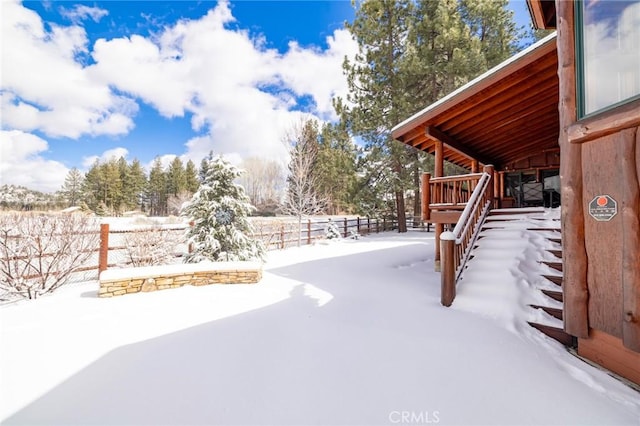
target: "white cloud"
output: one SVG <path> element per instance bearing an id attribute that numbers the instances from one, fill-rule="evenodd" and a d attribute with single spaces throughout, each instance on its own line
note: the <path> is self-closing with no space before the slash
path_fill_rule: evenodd
<path id="1" fill-rule="evenodd" d="M 51 30 L 47 30 L 38 14 L 13 1 L 2 2 L 1 38 L 12 42 L 2 44 L 0 55 L 3 66 L 0 86 L 3 92 L 1 106 L 4 127 L 27 131 L 39 130 L 52 137 L 63 137 L 77 138 L 84 134 L 93 135 L 105 134 L 114 135 L 126 133 L 132 129 L 134 124 L 131 118 L 137 111 L 137 105 L 130 99 L 113 94 L 108 85 L 94 79 L 87 68 L 76 60 L 77 54 L 88 54 L 88 40 L 84 29 L 76 25 L 66 27 L 50 24 Z"/>
<path id="2" fill-rule="evenodd" d="M 304 48 L 293 42 L 284 56 L 272 49 L 264 49 L 264 40 L 253 38 L 245 31 L 228 29 L 224 26 L 234 20 L 227 3 L 221 2 L 201 19 L 180 21 L 153 39 L 135 36 L 110 40 L 98 40 L 92 54 L 96 62 L 91 71 L 94 76 L 152 105 L 167 117 L 191 115 L 192 127 L 196 130 L 206 129 L 208 135 L 194 138 L 187 143 L 187 157 L 198 161 L 210 151 L 244 157 L 252 155 L 281 158 L 285 152 L 281 142 L 284 131 L 301 118 L 302 112 L 293 110 L 295 96 L 310 96 L 316 106 L 308 112 L 322 119 L 335 118 L 331 101 L 334 95 L 344 95 L 348 90 L 341 66 L 345 56 L 354 56 L 358 46 L 346 30 L 338 30 L 327 39 L 328 49 Z"/>
<path id="3" fill-rule="evenodd" d="M 91 7 L 84 5 L 75 5 L 75 7 L 68 9 L 63 7 L 59 8 L 61 15 L 69 19 L 73 22 L 79 22 L 88 18 L 92 19 L 96 23 L 100 21 L 102 17 L 107 16 L 109 11 L 96 7 Z"/>
<path id="4" fill-rule="evenodd" d="M 53 192 L 60 189 L 69 170 L 60 162 L 45 159 L 42 154 L 48 150 L 48 142 L 34 135 L 17 130 L 0 130 L 0 178 L 1 184 L 9 184 L 18 185 L 45 192 Z"/>
<path id="5" fill-rule="evenodd" d="M 83 158 L 82 164 L 84 168 L 89 169 L 97 160 L 101 163 L 105 163 L 111 160 L 117 160 L 121 157 L 124 157 L 126 159 L 129 152 L 127 148 L 121 147 L 118 147 L 104 151 L 101 155 L 88 156 Z"/>
<path id="6" fill-rule="evenodd" d="M 0 105 L 4 128 L 29 132 L 38 130 L 51 137 L 79 138 L 85 135 L 119 135 L 128 133 L 134 126 L 133 118 L 138 110 L 137 99 L 155 107 L 165 117 L 189 117 L 194 130 L 204 134 L 186 141 L 183 152 L 166 153 L 162 161 L 174 154 L 197 162 L 211 150 L 238 159 L 253 156 L 281 159 L 287 155 L 282 140 L 284 132 L 304 116 L 312 115 L 325 120 L 334 117 L 330 99 L 335 95 L 343 95 L 347 89 L 341 66 L 343 59 L 356 53 L 357 45 L 346 30 L 337 30 L 327 39 L 328 49 L 304 48 L 293 42 L 284 54 L 266 48 L 263 35 L 252 36 L 247 31 L 229 28 L 234 19 L 227 3 L 221 2 L 200 19 L 178 21 L 152 37 L 133 36 L 99 40 L 90 47 L 85 29 L 78 24 L 63 26 L 49 23 L 47 27 L 39 15 L 18 3 L 2 1 L 2 38 L 13 42 L 1 44 L 0 58 L 4 64 L 1 82 Z M 69 17 L 99 19 L 106 14 L 102 9 L 76 7 L 62 12 Z M 296 110 L 295 97 L 311 97 L 314 105 L 305 113 Z M 87 66 L 78 58 L 93 57 L 94 63 Z M 85 168 L 89 164 L 103 155 L 84 159 Z"/>

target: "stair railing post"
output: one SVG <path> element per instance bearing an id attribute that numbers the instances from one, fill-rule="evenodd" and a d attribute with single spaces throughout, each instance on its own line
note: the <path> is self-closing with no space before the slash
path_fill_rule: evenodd
<path id="1" fill-rule="evenodd" d="M 441 233 L 440 237 L 441 259 L 441 304 L 447 307 L 451 306 L 456 294 L 455 261 L 455 236 L 452 232 L 449 231 Z"/>

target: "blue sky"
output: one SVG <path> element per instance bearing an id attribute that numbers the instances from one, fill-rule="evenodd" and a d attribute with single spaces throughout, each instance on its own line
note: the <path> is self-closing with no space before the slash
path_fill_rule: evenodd
<path id="1" fill-rule="evenodd" d="M 249 156 L 282 160 L 286 154 L 282 140 L 284 132 L 308 113 L 322 120 L 334 120 L 331 98 L 346 94 L 346 83 L 340 67 L 344 57 L 355 54 L 357 47 L 342 24 L 354 16 L 350 1 L 164 1 L 1 1 L 2 18 L 1 131 L 0 183 L 23 185 L 33 189 L 52 191 L 59 189 L 69 169 L 76 167 L 84 172 L 96 159 L 124 156 L 129 160 L 136 158 L 147 166 L 159 155 L 167 164 L 177 155 L 185 161 L 191 159 L 197 163 L 211 150 L 238 162 Z M 519 23 L 526 24 L 529 19 L 524 0 L 512 3 Z"/>

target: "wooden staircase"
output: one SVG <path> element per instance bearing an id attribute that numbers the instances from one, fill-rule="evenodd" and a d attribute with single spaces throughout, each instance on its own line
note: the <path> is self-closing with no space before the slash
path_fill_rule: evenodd
<path id="1" fill-rule="evenodd" d="M 546 239 L 554 244 L 556 248 L 546 250 L 555 260 L 539 260 L 540 265 L 546 265 L 546 272 L 541 271 L 540 276 L 544 278 L 549 285 L 539 289 L 547 302 L 528 305 L 533 309 L 542 310 L 546 315 L 563 322 L 563 309 L 557 302 L 563 303 L 562 278 L 562 245 L 560 220 L 556 219 L 553 227 L 530 227 L 526 230 L 542 233 Z M 530 326 L 568 347 L 574 347 L 576 342 L 574 337 L 566 333 L 559 324 L 544 323 L 535 321 L 527 321 Z M 512 220 L 514 215 L 530 213 L 532 209 L 506 209 L 502 210 L 491 210 L 484 225 L 495 229 L 500 226 L 500 221 Z"/>

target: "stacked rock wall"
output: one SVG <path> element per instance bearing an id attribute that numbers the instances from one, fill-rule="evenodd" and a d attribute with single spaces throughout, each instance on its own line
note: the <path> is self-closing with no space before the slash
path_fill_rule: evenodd
<path id="1" fill-rule="evenodd" d="M 259 282 L 262 277 L 262 270 L 261 265 L 253 262 L 235 262 L 231 264 L 223 263 L 209 263 L 202 265 L 190 265 L 177 271 L 173 268 L 168 266 L 129 268 L 104 271 L 100 276 L 100 282 L 99 297 L 109 297 L 140 292 L 147 292 L 190 285 L 199 286 L 213 284 L 251 284 Z"/>

